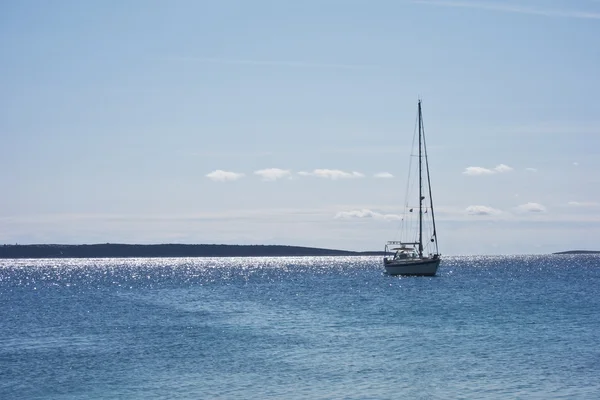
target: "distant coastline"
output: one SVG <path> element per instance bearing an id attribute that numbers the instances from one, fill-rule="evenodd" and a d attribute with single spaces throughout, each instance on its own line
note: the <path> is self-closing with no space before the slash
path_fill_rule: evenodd
<path id="1" fill-rule="evenodd" d="M 570 250 L 568 251 L 558 252 L 552 254 L 600 254 L 600 251 L 582 250 Z"/>
<path id="2" fill-rule="evenodd" d="M 189 257 L 275 257 L 308 256 L 384 256 L 384 251 L 353 251 L 285 245 L 237 245 L 215 244 L 152 244 L 148 245 L 134 244 L 120 244 L 106 243 L 104 244 L 88 244 L 74 245 L 52 244 L 29 244 L 25 245 L 9 244 L 0 245 L 0 259 L 79 258 L 147 258 L 172 257 L 176 258 Z M 600 254 L 600 251 L 584 250 L 570 250 L 566 251 L 551 253 L 556 255 L 567 254 L 573 255 L 580 254 Z"/>
<path id="3" fill-rule="evenodd" d="M 149 245 L 127 244 L 107 244 L 59 245 L 61 244 L 0 245 L 0 259 L 47 258 L 140 258 L 163 257 L 254 257 L 277 256 L 358 256 L 383 255 L 381 251 L 370 251 L 362 252 L 306 247 L 278 245 L 236 245 L 214 244 L 159 244 Z"/>

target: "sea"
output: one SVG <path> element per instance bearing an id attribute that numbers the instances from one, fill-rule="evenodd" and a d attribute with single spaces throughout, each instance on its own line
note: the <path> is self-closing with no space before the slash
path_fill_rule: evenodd
<path id="1" fill-rule="evenodd" d="M 444 256 L 436 277 L 395 277 L 384 274 L 381 257 L 42 259 L 0 260 L 0 399 L 534 399 L 600 399 L 600 255 L 535 255 L 527 256 Z"/>

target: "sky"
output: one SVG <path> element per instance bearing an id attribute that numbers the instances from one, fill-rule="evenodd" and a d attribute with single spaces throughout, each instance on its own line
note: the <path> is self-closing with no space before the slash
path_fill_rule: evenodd
<path id="1" fill-rule="evenodd" d="M 538 254 L 574 249 L 600 250 L 600 0 L 559 1 L 547 0 L 422 0 L 174 0 L 68 1 L 16 0 L 0 2 L 0 244 L 171 243 L 276 244 L 355 250 L 381 250 L 396 234 L 403 205 L 418 99 L 422 99 L 440 252 L 444 254 Z"/>

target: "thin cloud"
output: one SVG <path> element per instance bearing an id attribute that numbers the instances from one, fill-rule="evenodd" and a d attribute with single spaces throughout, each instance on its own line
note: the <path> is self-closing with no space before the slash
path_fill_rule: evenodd
<path id="1" fill-rule="evenodd" d="M 570 121 L 567 123 L 560 121 L 549 121 L 547 122 L 541 122 L 533 124 L 502 128 L 497 131 L 497 133 L 506 134 L 518 135 L 520 136 L 525 135 L 566 136 L 570 137 L 574 135 L 596 135 L 600 129 L 600 121 L 576 122 Z"/>
<path id="2" fill-rule="evenodd" d="M 485 175 L 489 175 L 497 173 L 502 173 L 509 172 L 513 170 L 513 168 L 504 164 L 500 164 L 492 169 L 481 167 L 473 167 L 475 166 L 467 167 L 463 173 L 463 174 L 471 176 Z"/>
<path id="3" fill-rule="evenodd" d="M 503 3 L 495 3 L 468 1 L 453 1 L 431 0 L 416 0 L 412 2 L 418 4 L 449 7 L 479 9 L 483 10 L 534 15 L 540 16 L 566 18 L 591 19 L 600 19 L 600 13 L 584 11 L 564 10 L 541 8 L 519 6 Z"/>
<path id="4" fill-rule="evenodd" d="M 411 150 L 409 146 L 364 145 L 348 147 L 340 147 L 339 145 L 334 147 L 321 148 L 317 150 L 322 153 L 351 154 L 358 154 L 362 155 L 367 154 L 374 154 L 378 155 L 387 154 L 402 154 Z"/>
<path id="5" fill-rule="evenodd" d="M 524 212 L 537 213 L 541 213 L 546 212 L 546 207 L 538 203 L 528 202 L 528 203 L 520 205 L 517 208 L 518 211 Z"/>
<path id="6" fill-rule="evenodd" d="M 254 171 L 254 174 L 260 176 L 263 180 L 268 181 L 273 181 L 287 177 L 291 177 L 291 170 L 285 170 L 277 168 L 268 168 L 270 169 L 265 169 Z"/>
<path id="7" fill-rule="evenodd" d="M 585 202 L 572 201 L 568 202 L 569 207 L 570 206 L 579 207 L 593 207 L 600 206 L 600 203 L 596 202 Z"/>
<path id="8" fill-rule="evenodd" d="M 535 168 L 526 168 L 525 170 L 529 172 L 536 172 L 539 171 Z"/>
<path id="9" fill-rule="evenodd" d="M 202 151 L 195 151 L 189 154 L 192 156 L 197 157 L 225 158 L 232 158 L 236 159 L 245 158 L 249 158 L 266 157 L 274 155 L 272 152 L 264 151 L 258 151 L 254 152 L 250 151 L 229 151 L 207 150 Z"/>
<path id="10" fill-rule="evenodd" d="M 220 170 L 216 170 L 207 174 L 206 177 L 216 182 L 219 182 L 234 181 L 242 178 L 244 175 L 243 173 L 239 173 L 227 171 Z"/>
<path id="11" fill-rule="evenodd" d="M 353 171 L 354 172 L 348 172 L 339 170 L 325 169 L 316 169 L 311 172 L 307 172 L 303 171 L 299 172 L 298 175 L 303 176 L 312 176 L 322 178 L 335 180 L 342 179 L 362 178 L 365 175 L 361 173 Z"/>
<path id="12" fill-rule="evenodd" d="M 381 67 L 374 65 L 343 63 L 325 63 L 315 62 L 293 61 L 271 60 L 232 59 L 220 58 L 198 58 L 184 57 L 184 59 L 188 59 L 206 63 L 219 64 L 236 65 L 259 66 L 291 67 L 296 68 L 315 68 L 338 69 L 380 69 Z"/>
<path id="13" fill-rule="evenodd" d="M 399 220 L 403 217 L 395 214 L 385 214 L 373 211 L 369 209 L 360 209 L 362 210 L 357 210 L 338 212 L 334 218 L 339 219 L 368 219 L 385 220 L 389 221 L 394 220 Z"/>
<path id="14" fill-rule="evenodd" d="M 383 179 L 387 179 L 395 177 L 390 173 L 388 172 L 382 172 L 374 174 L 374 178 Z"/>
<path id="15" fill-rule="evenodd" d="M 488 206 L 480 205 L 470 205 L 472 206 L 468 206 L 465 210 L 467 214 L 472 215 L 476 215 L 480 216 L 487 215 L 496 215 L 501 213 L 501 211 Z"/>

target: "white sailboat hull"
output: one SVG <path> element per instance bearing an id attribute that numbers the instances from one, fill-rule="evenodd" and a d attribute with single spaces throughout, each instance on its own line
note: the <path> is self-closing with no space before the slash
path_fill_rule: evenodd
<path id="1" fill-rule="evenodd" d="M 386 273 L 392 275 L 404 275 L 427 276 L 435 276 L 440 262 L 440 258 L 428 258 L 413 260 L 396 260 L 384 258 L 384 264 Z"/>

